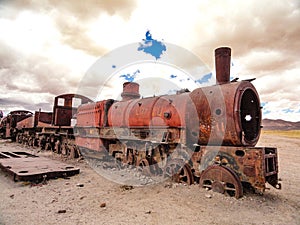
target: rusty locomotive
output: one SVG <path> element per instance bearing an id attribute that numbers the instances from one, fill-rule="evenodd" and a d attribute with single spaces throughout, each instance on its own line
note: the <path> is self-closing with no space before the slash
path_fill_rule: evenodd
<path id="1" fill-rule="evenodd" d="M 276 188 L 280 189 L 281 185 L 278 181 L 278 168 L 277 149 L 268 147 L 254 147 L 259 139 L 261 127 L 261 108 L 258 94 L 250 79 L 239 82 L 236 79 L 230 82 L 230 70 L 231 48 L 223 47 L 215 50 L 216 77 L 217 83 L 216 85 L 196 89 L 191 92 L 181 91 L 176 94 L 144 98 L 140 98 L 139 85 L 133 82 L 123 83 L 122 101 L 117 101 L 110 99 L 81 105 L 78 109 L 75 135 L 77 145 L 86 156 L 98 157 L 96 153 L 107 153 L 124 164 L 134 165 L 141 168 L 148 173 L 169 175 L 176 181 L 191 184 L 195 181 L 199 182 L 201 187 L 205 187 L 221 193 L 225 193 L 240 198 L 243 194 L 243 187 L 250 187 L 260 193 L 265 192 L 267 182 Z"/>
<path id="2" fill-rule="evenodd" d="M 203 187 L 238 198 L 242 196 L 244 187 L 250 188 L 259 193 L 264 193 L 267 183 L 280 190 L 281 185 L 278 181 L 278 164 L 277 149 L 272 147 L 255 147 L 260 135 L 261 127 L 261 109 L 259 95 L 250 80 L 237 81 L 237 79 L 230 81 L 230 71 L 231 49 L 226 47 L 215 49 L 216 78 L 217 84 L 190 91 L 180 91 L 176 94 L 141 98 L 139 92 L 139 84 L 132 82 L 123 83 L 122 101 L 110 99 L 94 102 L 83 96 L 78 96 L 82 101 L 78 108 L 72 107 L 72 99 L 76 95 L 63 95 L 56 97 L 52 113 L 39 112 L 33 113 L 25 111 L 14 112 L 2 121 L 7 125 L 2 125 L 2 135 L 11 136 L 18 141 L 32 145 L 37 145 L 45 149 L 51 149 L 59 153 L 70 154 L 74 157 L 82 153 L 86 157 L 102 160 L 109 156 L 124 165 L 130 165 L 142 168 L 142 172 L 158 176 L 171 176 L 173 180 L 190 184 L 197 182 Z M 75 127 L 71 126 L 71 118 L 76 113 L 77 121 Z M 58 106 L 58 98 L 64 98 L 63 106 Z"/>

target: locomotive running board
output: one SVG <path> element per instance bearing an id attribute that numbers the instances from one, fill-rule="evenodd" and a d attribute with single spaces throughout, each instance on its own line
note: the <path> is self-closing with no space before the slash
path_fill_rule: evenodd
<path id="1" fill-rule="evenodd" d="M 7 173 L 12 176 L 14 181 L 33 181 L 37 182 L 49 179 L 63 177 L 67 177 L 72 176 L 80 173 L 80 169 L 64 163 L 43 157 L 36 156 L 26 152 L 0 152 L 0 168 Z"/>

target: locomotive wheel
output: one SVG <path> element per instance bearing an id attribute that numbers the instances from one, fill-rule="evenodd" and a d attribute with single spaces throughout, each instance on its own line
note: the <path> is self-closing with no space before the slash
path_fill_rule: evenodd
<path id="1" fill-rule="evenodd" d="M 165 173 L 166 175 L 171 177 L 174 182 L 180 183 L 184 183 L 190 185 L 194 183 L 194 179 L 192 171 L 189 165 L 187 164 L 182 165 L 184 161 L 180 160 L 172 160 L 172 161 L 168 163 L 165 169 Z"/>
<path id="2" fill-rule="evenodd" d="M 64 143 L 61 145 L 61 154 L 63 155 L 67 155 L 68 153 L 67 145 Z"/>
<path id="3" fill-rule="evenodd" d="M 155 175 L 158 175 L 162 173 L 162 171 L 160 167 L 159 167 L 157 162 L 156 162 L 151 165 L 150 166 L 150 172 Z"/>
<path id="4" fill-rule="evenodd" d="M 30 136 L 29 141 L 30 139 L 30 146 L 33 147 L 34 145 L 34 136 Z"/>
<path id="5" fill-rule="evenodd" d="M 76 145 L 73 145 L 69 146 L 69 157 L 72 159 L 78 158 L 80 155 L 80 151 Z"/>
<path id="6" fill-rule="evenodd" d="M 72 145 L 73 146 L 69 146 L 69 157 L 72 159 L 76 158 L 76 148 L 75 150 L 76 147 Z"/>
<path id="7" fill-rule="evenodd" d="M 137 167 L 144 175 L 148 175 L 149 176 L 151 174 L 150 171 L 149 163 L 147 159 L 142 159 L 137 163 Z"/>
<path id="8" fill-rule="evenodd" d="M 17 134 L 16 141 L 18 143 L 22 143 L 22 136 L 19 132 L 19 134 Z"/>
<path id="9" fill-rule="evenodd" d="M 192 171 L 189 165 L 187 164 L 185 164 L 180 170 L 177 176 L 179 176 L 178 181 L 179 179 L 179 183 L 185 183 L 189 185 L 190 185 L 194 183 L 194 179 Z"/>
<path id="10" fill-rule="evenodd" d="M 212 165 L 214 166 L 210 166 L 201 174 L 200 179 L 200 187 L 205 188 L 207 188 L 219 193 L 226 194 L 230 196 L 234 196 L 237 198 L 239 198 L 243 196 L 243 190 L 241 182 L 239 178 L 233 170 L 227 167 L 218 165 Z"/>
<path id="11" fill-rule="evenodd" d="M 55 151 L 57 154 L 61 154 L 61 147 L 59 139 L 57 142 L 56 140 L 55 147 Z"/>
<path id="12" fill-rule="evenodd" d="M 41 150 L 44 150 L 46 145 L 46 140 L 45 136 L 44 136 L 40 138 L 39 141 L 39 146 Z"/>
<path id="13" fill-rule="evenodd" d="M 50 150 L 51 149 L 50 144 L 51 143 L 46 143 L 45 146 L 45 150 Z"/>
<path id="14" fill-rule="evenodd" d="M 32 147 L 33 145 L 33 141 L 32 137 L 29 137 L 28 141 L 28 145 Z"/>

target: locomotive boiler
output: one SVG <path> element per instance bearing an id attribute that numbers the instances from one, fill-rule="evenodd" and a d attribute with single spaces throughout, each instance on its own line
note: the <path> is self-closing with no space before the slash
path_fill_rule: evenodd
<path id="1" fill-rule="evenodd" d="M 261 194 L 266 190 L 266 182 L 278 189 L 282 188 L 278 181 L 278 168 L 277 149 L 268 147 L 255 147 L 260 135 L 261 127 L 261 110 L 259 96 L 251 80 L 237 81 L 237 79 L 230 81 L 230 67 L 231 49 L 226 47 L 215 49 L 216 78 L 217 84 L 196 89 L 191 92 L 179 90 L 177 94 L 141 98 L 139 92 L 139 85 L 134 82 L 123 83 L 122 101 L 118 101 L 111 99 L 80 105 L 77 112 L 77 122 L 75 132 L 77 146 L 84 155 L 102 160 L 108 155 L 125 165 L 132 165 L 142 169 L 144 173 L 160 176 L 171 176 L 175 181 L 191 184 L 196 181 L 203 187 L 239 198 L 243 195 L 243 187 L 249 187 Z"/>

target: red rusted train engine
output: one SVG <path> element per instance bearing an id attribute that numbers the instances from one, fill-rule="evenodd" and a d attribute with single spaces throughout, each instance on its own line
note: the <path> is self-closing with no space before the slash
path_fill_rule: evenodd
<path id="1" fill-rule="evenodd" d="M 72 120 L 76 115 L 78 105 L 93 101 L 84 96 L 72 94 L 64 94 L 55 97 L 54 101 L 53 112 L 43 112 L 40 110 L 34 113 L 24 110 L 12 111 L 4 118 L 2 120 L 0 124 L 0 132 L 1 138 L 9 138 L 14 141 L 30 146 L 36 146 L 46 150 L 52 150 L 65 155 L 69 155 L 73 158 L 78 156 L 80 153 L 75 143 L 75 139 L 73 133 L 74 124 L 72 124 Z"/>
<path id="2" fill-rule="evenodd" d="M 121 102 L 110 99 L 82 105 L 78 108 L 76 129 L 75 133 L 77 145 L 86 156 L 97 158 L 102 158 L 107 154 L 123 163 L 136 166 L 151 174 L 172 176 L 174 180 L 191 184 L 198 180 L 201 187 L 205 187 L 221 193 L 225 193 L 238 197 L 243 196 L 243 187 L 250 187 L 261 194 L 265 191 L 267 182 L 279 190 L 281 186 L 278 182 L 278 161 L 276 148 L 262 147 L 254 147 L 259 139 L 261 127 L 261 110 L 259 97 L 255 87 L 251 84 L 251 80 L 245 80 L 240 82 L 236 80 L 230 81 L 230 66 L 231 50 L 227 48 L 220 48 L 215 50 L 216 75 L 217 85 L 196 89 L 191 92 L 179 92 L 174 95 L 167 95 L 145 98 L 140 98 L 139 85 L 133 82 L 124 83 Z"/>
<path id="3" fill-rule="evenodd" d="M 33 113 L 29 111 L 25 110 L 15 110 L 17 111 L 12 111 L 5 117 L 0 121 L 0 138 L 9 138 L 13 140 L 14 142 L 16 139 L 16 138 L 18 130 L 21 130 L 23 126 L 31 126 L 30 118 L 33 116 Z M 26 121 L 27 122 L 22 122 L 22 121 Z"/>

